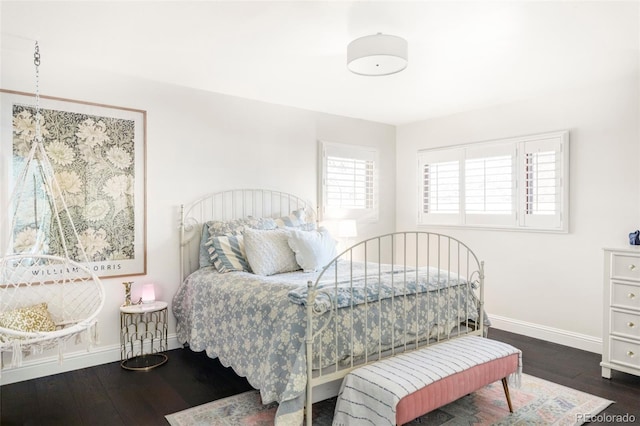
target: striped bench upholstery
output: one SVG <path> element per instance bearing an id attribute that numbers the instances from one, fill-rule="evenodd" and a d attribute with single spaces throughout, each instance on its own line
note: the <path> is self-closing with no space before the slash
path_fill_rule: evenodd
<path id="1" fill-rule="evenodd" d="M 436 344 L 369 364 L 355 369 L 344 378 L 336 406 L 333 425 L 338 426 L 403 424 L 498 380 L 502 380 L 509 408 L 512 412 L 506 377 L 515 373 L 514 377 L 518 378 L 521 371 L 521 351 L 511 345 L 477 336 L 465 336 Z"/>

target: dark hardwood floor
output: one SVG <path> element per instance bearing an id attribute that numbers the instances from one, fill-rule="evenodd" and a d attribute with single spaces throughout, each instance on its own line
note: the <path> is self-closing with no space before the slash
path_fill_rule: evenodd
<path id="1" fill-rule="evenodd" d="M 168 351 L 169 363 L 148 372 L 134 372 L 121 369 L 118 362 L 8 385 L 0 387 L 0 425 L 62 425 L 66 426 L 83 425 L 167 425 L 164 415 L 252 389 L 246 380 L 235 375 L 231 369 L 223 367 L 217 360 L 211 360 L 202 353 L 195 353 L 187 348 Z M 611 381 L 600 377 L 599 355 L 491 328 L 489 337 L 509 343 L 522 350 L 525 373 L 616 401 L 603 413 L 610 415 L 634 415 L 636 423 L 640 423 L 640 377 L 614 372 Z M 612 424 L 604 421 L 592 424 Z"/>

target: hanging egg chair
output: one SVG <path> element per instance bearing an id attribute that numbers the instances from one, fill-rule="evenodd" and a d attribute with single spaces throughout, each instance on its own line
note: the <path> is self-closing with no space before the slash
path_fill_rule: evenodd
<path id="1" fill-rule="evenodd" d="M 38 353 L 57 346 L 61 347 L 69 338 L 83 332 L 89 333 L 91 343 L 95 342 L 95 330 L 90 330 L 96 325 L 96 318 L 104 303 L 104 292 L 99 279 L 87 268 L 81 264 L 65 257 L 41 254 L 5 255 L 0 261 L 0 351 L 13 353 L 11 366 L 19 366 L 23 353 Z M 46 277 L 49 273 L 54 277 Z"/>
<path id="2" fill-rule="evenodd" d="M 90 343 L 95 343 L 97 317 L 103 306 L 105 297 L 103 285 L 97 276 L 80 262 L 88 262 L 87 257 L 45 148 L 42 135 L 38 86 L 36 83 L 36 98 L 35 115 L 26 111 L 22 118 L 30 122 L 29 131 L 17 130 L 14 122 L 14 151 L 12 155 L 14 168 L 21 171 L 12 175 L 15 182 L 14 189 L 4 212 L 9 212 L 9 219 L 2 222 L 6 247 L 4 254 L 0 259 L 0 356 L 6 352 L 12 353 L 11 367 L 20 366 L 23 355 L 33 354 L 57 347 L 61 358 L 65 342 L 74 336 L 77 341 L 88 335 Z M 23 145 L 30 143 L 28 151 L 18 154 L 15 150 L 17 137 Z M 38 82 L 39 49 L 36 41 L 34 60 Z"/>

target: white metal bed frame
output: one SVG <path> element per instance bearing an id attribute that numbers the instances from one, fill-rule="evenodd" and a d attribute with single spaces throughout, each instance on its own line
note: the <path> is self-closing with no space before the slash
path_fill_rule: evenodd
<path id="1" fill-rule="evenodd" d="M 180 210 L 180 275 L 182 280 L 199 268 L 199 247 L 203 224 L 208 221 L 217 220 L 223 221 L 249 217 L 280 217 L 289 215 L 294 210 L 304 209 L 307 213 L 307 219 L 315 222 L 315 213 L 311 203 L 299 197 L 284 192 L 264 189 L 234 189 L 212 193 L 205 196 L 188 205 L 181 205 Z"/>
<path id="2" fill-rule="evenodd" d="M 314 398 L 314 390 L 326 384 L 339 381 L 355 368 L 375 361 L 465 335 L 484 335 L 484 266 L 469 247 L 453 237 L 437 233 L 414 231 L 392 233 L 368 239 L 349 248 L 335 258 L 314 281 L 308 281 L 306 343 L 307 384 L 305 410 L 307 425 L 311 425 L 312 414 L 311 405 L 319 399 Z M 385 346 L 382 342 L 384 333 L 371 333 L 365 328 L 364 336 L 365 342 L 364 347 L 378 348 L 370 353 L 354 354 L 353 344 L 347 365 L 335 364 L 328 368 L 314 369 L 312 364 L 314 349 L 322 353 L 323 335 L 331 317 L 337 316 L 340 309 L 343 315 L 352 316 L 357 306 L 337 307 L 334 303 L 328 313 L 323 313 L 327 318 L 314 330 L 313 319 L 319 316 L 313 309 L 315 296 L 327 289 L 317 289 L 327 271 L 333 271 L 336 262 L 342 262 L 343 268 L 352 269 L 355 262 L 372 262 L 392 264 L 391 268 L 398 275 L 393 285 L 405 289 L 412 282 L 418 282 L 419 275 L 424 277 L 424 267 L 434 267 L 437 280 L 461 277 L 467 284 L 461 286 L 459 291 L 468 292 L 466 303 L 461 305 L 460 293 L 456 295 L 459 303 L 456 308 L 450 305 L 452 287 L 445 287 L 434 295 L 429 292 L 413 294 L 405 292 L 398 296 L 392 296 L 390 303 L 400 305 L 400 319 L 396 316 L 393 324 L 385 324 L 378 309 L 376 314 L 379 328 L 388 325 L 394 342 L 396 321 L 405 324 L 413 321 L 412 330 L 404 328 L 398 333 L 398 343 Z M 420 323 L 429 324 L 429 312 L 419 310 L 423 304 L 437 303 L 443 294 L 447 301 L 446 317 L 451 309 L 457 309 L 461 321 L 455 324 L 447 324 L 441 330 L 438 316 L 436 331 L 426 328 L 420 333 Z M 380 280 L 380 274 L 374 272 L 369 280 L 374 287 Z M 364 302 L 365 317 L 373 304 Z M 331 359 L 339 359 L 338 344 Z M 329 294 L 329 300 L 336 300 L 335 294 Z M 353 276 L 348 288 L 353 289 Z M 468 319 L 476 314 L 474 322 Z"/>
<path id="3" fill-rule="evenodd" d="M 306 348 L 307 378 L 305 418 L 308 426 L 312 424 L 311 406 L 313 402 L 337 395 L 337 385 L 350 371 L 359 366 L 445 340 L 469 334 L 484 335 L 484 265 L 467 245 L 452 237 L 435 233 L 415 231 L 391 233 L 363 241 L 349 248 L 336 257 L 320 274 L 316 280 L 307 282 L 306 322 Z M 333 305 L 326 313 L 314 312 L 314 300 L 318 294 L 330 292 L 327 288 L 319 289 L 317 283 L 326 278 L 334 263 L 340 262 L 340 267 L 352 268 L 355 263 L 361 261 L 393 264 L 397 280 L 393 285 L 406 286 L 412 279 L 413 273 L 418 279 L 417 267 L 433 267 L 440 271 L 436 279 L 448 279 L 458 276 L 467 280 L 467 291 L 471 293 L 464 307 L 457 306 L 458 314 L 462 318 L 454 329 L 449 324 L 434 336 L 424 336 L 424 331 L 416 330 L 413 334 L 405 329 L 398 337 L 400 344 L 383 344 L 381 331 L 375 338 L 365 326 L 365 345 L 379 348 L 373 352 L 355 353 L 352 345 L 349 360 L 346 364 L 335 363 L 332 367 L 313 368 L 313 353 L 323 341 L 323 333 L 341 308 L 341 314 L 353 315 L 356 309 L 365 309 L 365 318 L 374 305 L 338 307 Z M 303 209 L 315 220 L 314 211 L 306 200 L 284 192 L 259 189 L 239 189 L 212 193 L 187 206 L 181 205 L 180 234 L 180 254 L 181 276 L 183 280 L 192 272 L 199 268 L 199 249 L 203 223 L 212 220 L 229 220 L 251 216 L 256 217 L 275 217 L 286 216 L 294 210 Z M 390 303 L 400 304 L 402 310 L 394 318 L 403 323 L 428 324 L 430 312 L 421 312 L 419 306 L 435 296 L 428 293 L 398 295 L 391 298 Z M 367 278 L 373 283 L 380 281 L 380 274 L 373 274 Z M 391 325 L 392 342 L 395 338 L 395 323 Z M 337 343 L 333 359 L 340 359 Z M 442 291 L 452 291 L 448 288 L 437 292 L 437 297 L 443 297 Z M 452 308 L 448 298 L 446 317 Z M 477 320 L 469 321 L 473 312 Z M 380 320 L 377 326 L 382 327 L 386 325 Z"/>

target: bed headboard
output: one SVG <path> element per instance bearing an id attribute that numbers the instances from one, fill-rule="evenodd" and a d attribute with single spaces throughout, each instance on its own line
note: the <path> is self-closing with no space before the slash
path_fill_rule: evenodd
<path id="1" fill-rule="evenodd" d="M 263 189 L 234 189 L 209 194 L 187 205 L 180 205 L 180 275 L 182 281 L 192 272 L 199 268 L 199 249 L 203 223 L 213 220 L 230 220 L 248 217 L 279 217 L 289 215 L 293 210 L 304 209 L 307 213 L 307 221 L 315 220 L 315 211 L 309 202 L 295 195 L 283 192 Z"/>

